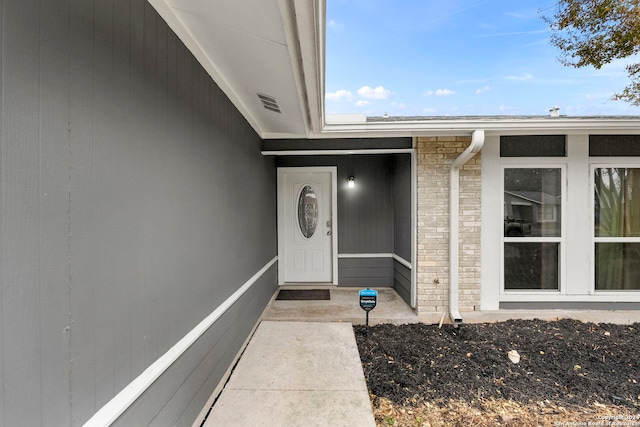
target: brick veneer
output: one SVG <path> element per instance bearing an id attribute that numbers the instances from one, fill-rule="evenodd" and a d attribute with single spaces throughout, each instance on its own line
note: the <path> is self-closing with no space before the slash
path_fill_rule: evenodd
<path id="1" fill-rule="evenodd" d="M 416 142 L 417 156 L 417 211 L 417 308 L 419 314 L 448 311 L 449 297 L 449 178 L 450 164 L 470 145 L 471 137 L 419 137 Z M 461 312 L 479 310 L 480 303 L 481 221 L 481 152 L 470 160 L 460 171 L 460 238 L 459 307 Z"/>

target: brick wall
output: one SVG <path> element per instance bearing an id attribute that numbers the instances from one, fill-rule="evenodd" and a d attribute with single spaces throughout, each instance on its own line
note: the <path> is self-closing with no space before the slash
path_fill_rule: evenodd
<path id="1" fill-rule="evenodd" d="M 418 206 L 417 267 L 417 306 L 419 314 L 448 311 L 449 297 L 449 173 L 451 163 L 467 148 L 471 141 L 471 137 L 419 137 L 416 144 L 417 154 L 417 202 Z M 480 303 L 480 264 L 481 260 L 480 231 L 481 209 L 481 153 L 473 157 L 460 171 L 460 237 L 459 306 L 461 312 L 478 310 Z"/>

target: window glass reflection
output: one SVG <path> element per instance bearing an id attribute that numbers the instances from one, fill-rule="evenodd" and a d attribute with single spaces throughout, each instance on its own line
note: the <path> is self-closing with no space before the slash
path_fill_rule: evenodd
<path id="1" fill-rule="evenodd" d="M 595 210 L 594 214 L 595 224 L 595 237 L 640 237 L 640 169 L 634 168 L 598 168 L 594 170 L 595 186 Z"/>
<path id="2" fill-rule="evenodd" d="M 510 168 L 504 170 L 504 237 L 561 237 L 561 230 L 562 195 L 561 190 L 561 169 L 555 168 Z"/>
<path id="3" fill-rule="evenodd" d="M 302 188 L 298 199 L 297 214 L 299 227 L 302 234 L 306 239 L 312 237 L 316 230 L 318 219 L 318 204 L 316 194 L 311 185 L 307 185 Z"/>

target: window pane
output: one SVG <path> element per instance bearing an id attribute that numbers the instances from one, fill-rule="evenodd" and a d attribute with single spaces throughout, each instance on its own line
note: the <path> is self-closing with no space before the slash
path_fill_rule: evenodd
<path id="1" fill-rule="evenodd" d="M 512 168 L 505 169 L 504 182 L 504 237 L 561 237 L 561 207 L 562 201 L 561 186 L 561 169 L 553 168 Z"/>
<path id="2" fill-rule="evenodd" d="M 316 194 L 311 186 L 307 185 L 303 187 L 303 188 L 299 196 L 297 208 L 298 223 L 301 232 L 306 239 L 312 237 L 316 229 L 318 218 L 318 206 Z"/>
<path id="3" fill-rule="evenodd" d="M 528 135 L 524 136 L 500 136 L 500 157 L 566 157 L 566 135 Z"/>
<path id="4" fill-rule="evenodd" d="M 599 168 L 594 170 L 595 188 L 595 210 L 594 214 L 595 222 L 595 237 L 640 237 L 640 169 L 634 168 Z"/>
<path id="5" fill-rule="evenodd" d="M 640 135 L 589 135 L 589 156 L 640 156 Z"/>
<path id="6" fill-rule="evenodd" d="M 596 265 L 596 290 L 640 290 L 640 243 L 596 243 L 595 249 Z"/>
<path id="7" fill-rule="evenodd" d="M 559 281 L 559 243 L 541 243 L 505 242 L 504 251 L 505 290 L 557 290 Z"/>

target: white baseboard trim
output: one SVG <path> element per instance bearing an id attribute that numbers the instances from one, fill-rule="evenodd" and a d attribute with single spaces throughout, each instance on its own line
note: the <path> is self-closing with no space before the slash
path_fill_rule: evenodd
<path id="1" fill-rule="evenodd" d="M 398 262 L 402 264 L 409 269 L 412 269 L 412 265 L 410 262 L 395 254 L 389 253 L 360 253 L 356 254 L 338 254 L 338 258 L 392 258 Z"/>
<path id="2" fill-rule="evenodd" d="M 395 254 L 393 254 L 393 259 L 395 260 L 409 269 L 412 270 L 412 265 L 410 262 Z"/>
<path id="3" fill-rule="evenodd" d="M 88 420 L 83 426 L 88 427 L 106 427 L 112 424 L 130 405 L 134 403 L 141 394 L 152 385 L 159 376 L 163 373 L 183 354 L 237 301 L 256 283 L 258 279 L 270 269 L 279 260 L 276 256 L 211 313 L 163 355 L 153 363 L 135 379 L 115 396 Z"/>
<path id="4" fill-rule="evenodd" d="M 394 255 L 390 253 L 359 253 L 355 254 L 338 254 L 338 258 L 390 258 Z"/>

